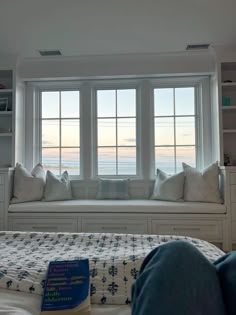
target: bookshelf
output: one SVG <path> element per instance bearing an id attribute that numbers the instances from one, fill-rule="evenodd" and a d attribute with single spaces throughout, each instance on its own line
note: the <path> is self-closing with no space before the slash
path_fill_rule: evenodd
<path id="1" fill-rule="evenodd" d="M 6 168 L 14 166 L 17 161 L 22 162 L 24 154 L 24 84 L 17 79 L 17 74 L 15 64 L 11 66 L 5 66 L 1 64 L 0 67 L 0 168 Z"/>
<path id="2" fill-rule="evenodd" d="M 222 150 L 223 148 L 222 157 L 222 161 L 226 166 L 231 165 L 236 165 L 236 61 L 234 62 L 222 61 L 220 64 L 220 69 L 221 79 L 219 84 L 220 90 L 220 104 L 222 115 Z"/>

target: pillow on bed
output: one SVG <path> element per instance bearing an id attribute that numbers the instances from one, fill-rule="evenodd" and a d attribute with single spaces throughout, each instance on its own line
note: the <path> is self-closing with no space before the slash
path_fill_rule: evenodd
<path id="1" fill-rule="evenodd" d="M 60 177 L 55 175 L 50 171 L 48 169 L 46 176 L 46 182 L 44 194 L 44 200 L 47 201 L 52 201 L 67 200 L 72 199 L 71 185 L 70 183 L 69 176 L 67 171 L 64 172 Z"/>
<path id="2" fill-rule="evenodd" d="M 42 199 L 44 190 L 45 182 L 45 172 L 41 164 L 37 164 L 33 169 L 31 173 L 25 168 L 21 164 L 17 163 L 14 172 L 13 198 L 11 201 L 13 203 L 19 203 L 33 201 L 37 201 Z"/>
<path id="3" fill-rule="evenodd" d="M 184 196 L 184 201 L 197 201 L 204 202 L 221 203 L 222 201 L 219 188 L 219 170 L 218 163 L 216 162 L 211 165 L 201 172 L 194 168 L 184 163 L 183 162 L 183 167 L 185 175 Z"/>
<path id="4" fill-rule="evenodd" d="M 129 180 L 127 179 L 113 179 L 109 180 L 105 179 L 99 179 L 98 186 L 97 199 L 129 199 Z"/>
<path id="5" fill-rule="evenodd" d="M 159 169 L 157 169 L 157 177 L 154 186 L 153 193 L 151 197 L 151 199 L 159 200 L 174 201 L 179 201 L 183 200 L 184 178 L 184 172 L 179 173 L 171 176 L 164 172 Z"/>

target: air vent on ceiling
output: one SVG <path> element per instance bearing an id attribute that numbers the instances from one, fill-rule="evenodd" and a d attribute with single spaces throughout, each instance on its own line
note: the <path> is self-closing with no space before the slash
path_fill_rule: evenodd
<path id="1" fill-rule="evenodd" d="M 195 50 L 204 49 L 208 49 L 210 45 L 211 44 L 189 44 L 191 45 L 187 45 L 186 50 Z"/>
<path id="2" fill-rule="evenodd" d="M 59 51 L 61 50 L 39 50 L 40 55 L 43 56 L 59 56 L 63 54 Z"/>

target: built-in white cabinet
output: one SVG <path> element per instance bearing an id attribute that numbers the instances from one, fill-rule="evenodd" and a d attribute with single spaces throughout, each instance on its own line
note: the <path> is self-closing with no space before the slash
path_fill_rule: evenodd
<path id="1" fill-rule="evenodd" d="M 11 193 L 12 188 L 13 168 L 0 168 L 0 230 L 7 230 L 8 228 L 8 209 L 10 197 L 12 193 L 12 191 Z"/>
<path id="2" fill-rule="evenodd" d="M 24 141 L 25 137 L 24 132 L 24 117 L 25 113 L 24 108 L 25 105 L 24 100 L 24 83 L 19 80 L 17 76 L 17 72 L 16 63 L 11 66 L 4 66 L 0 63 L 0 168 L 6 168 L 14 166 L 16 162 L 24 162 L 24 158 L 25 146 Z"/>
<path id="3" fill-rule="evenodd" d="M 1 151 L 0 158 L 0 167 L 9 167 L 14 163 L 13 158 L 14 153 L 13 142 L 13 128 L 14 124 L 13 119 L 13 113 L 14 109 L 13 108 L 15 101 L 14 85 L 13 76 L 14 76 L 13 69 L 8 70 L 0 70 L 0 153 Z"/>
<path id="4" fill-rule="evenodd" d="M 222 112 L 222 133 L 223 145 L 222 145 L 224 165 L 236 165 L 236 144 L 235 146 L 236 140 L 236 62 L 224 62 L 224 61 L 220 63 L 220 67 L 221 79 L 219 84 L 220 88 L 221 95 L 220 104 Z"/>

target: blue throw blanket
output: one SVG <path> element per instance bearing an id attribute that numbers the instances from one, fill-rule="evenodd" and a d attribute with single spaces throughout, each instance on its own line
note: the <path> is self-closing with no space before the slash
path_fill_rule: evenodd
<path id="1" fill-rule="evenodd" d="M 192 245 L 184 241 L 174 241 L 163 245 L 153 250 L 145 259 L 140 270 L 139 276 L 132 288 L 132 315 L 236 315 L 236 252 L 232 252 L 225 255 L 213 263 L 204 257 L 201 252 Z"/>

